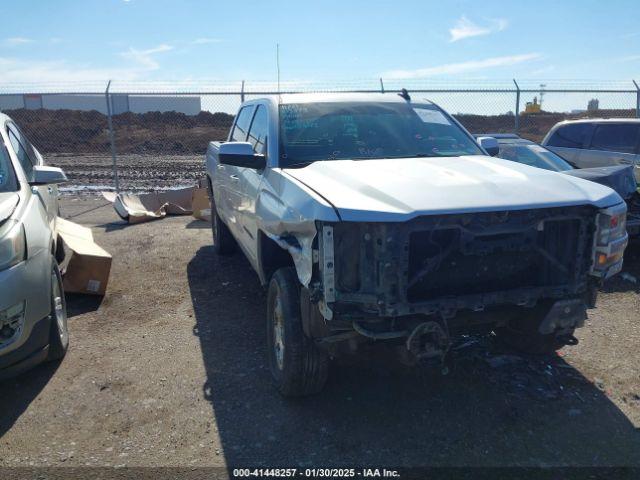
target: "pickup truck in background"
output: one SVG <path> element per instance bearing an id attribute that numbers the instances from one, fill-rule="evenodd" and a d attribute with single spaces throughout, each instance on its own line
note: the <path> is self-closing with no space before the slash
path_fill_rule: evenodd
<path id="1" fill-rule="evenodd" d="M 608 119 L 586 119 L 561 121 L 552 127 L 542 141 L 542 145 L 560 156 L 577 168 L 587 168 L 617 165 L 631 166 L 638 181 L 640 182 L 640 118 L 610 118 Z"/>
<path id="2" fill-rule="evenodd" d="M 252 100 L 242 104 L 226 142 L 210 142 L 205 158 L 212 204 L 213 244 L 220 255 L 242 250 L 268 290 L 266 319 L 269 367 L 277 387 L 285 396 L 312 394 L 321 390 L 327 378 L 329 359 L 343 352 L 354 351 L 364 342 L 387 342 L 396 347 L 405 361 L 446 361 L 452 345 L 462 335 L 493 332 L 506 343 L 525 352 L 544 354 L 577 342 L 572 333 L 585 322 L 587 308 L 595 305 L 597 287 L 603 280 L 620 271 L 628 236 L 625 230 L 626 206 L 618 194 L 608 187 L 575 177 L 491 157 L 486 151 L 498 149 L 495 138 L 474 139 L 453 117 L 428 100 L 412 100 L 405 90 L 400 94 L 299 94 Z"/>

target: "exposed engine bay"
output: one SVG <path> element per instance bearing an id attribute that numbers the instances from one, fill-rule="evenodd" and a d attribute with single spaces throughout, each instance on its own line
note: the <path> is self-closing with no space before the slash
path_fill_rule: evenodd
<path id="1" fill-rule="evenodd" d="M 324 298 L 320 303 L 327 339 L 340 332 L 338 339 L 350 331 L 356 336 L 374 340 L 392 340 L 403 343 L 416 359 L 444 357 L 453 336 L 491 330 L 537 309 L 544 319 L 539 325 L 545 334 L 567 335 L 566 343 L 574 342 L 569 333 L 584 322 L 586 307 L 594 302 L 596 280 L 589 275 L 597 210 L 588 206 L 420 217 L 405 223 L 356 223 L 344 222 L 323 225 L 319 243 L 320 282 L 310 289 L 312 299 Z M 553 307 L 557 301 L 562 308 Z"/>

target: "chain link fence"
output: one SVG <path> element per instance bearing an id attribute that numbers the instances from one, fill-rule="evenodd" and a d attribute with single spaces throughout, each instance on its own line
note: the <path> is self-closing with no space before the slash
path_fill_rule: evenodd
<path id="1" fill-rule="evenodd" d="M 174 188 L 193 184 L 204 172 L 203 156 L 209 141 L 225 140 L 241 101 L 278 93 L 278 84 L 267 82 L 221 82 L 195 85 L 184 83 L 123 84 L 110 82 L 106 84 L 25 85 L 0 85 L 0 110 L 13 118 L 51 165 L 63 167 L 72 182 L 61 190 L 68 192 L 96 192 L 108 190 L 137 191 Z M 607 118 L 640 116 L 640 90 L 635 81 L 592 84 L 581 82 L 491 82 L 483 81 L 438 83 L 434 81 L 381 80 L 377 81 L 318 83 L 293 82 L 282 83 L 279 89 L 281 93 L 332 92 L 394 93 L 405 87 L 414 100 L 429 99 L 452 114 L 472 133 L 514 133 L 539 142 L 554 124 L 562 120 L 590 117 Z"/>

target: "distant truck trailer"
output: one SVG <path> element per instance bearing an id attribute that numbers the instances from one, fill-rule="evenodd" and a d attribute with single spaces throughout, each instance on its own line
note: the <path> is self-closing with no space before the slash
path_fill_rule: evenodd
<path id="1" fill-rule="evenodd" d="M 107 107 L 105 96 L 101 94 L 0 94 L 0 111 L 6 110 L 23 109 L 35 110 L 42 109 L 58 110 L 62 109 L 88 111 L 94 110 L 107 115 Z M 118 114 L 127 112 L 138 113 L 144 113 L 156 111 L 163 112 L 173 111 L 190 115 L 197 115 L 201 110 L 201 96 L 132 95 L 126 94 L 111 94 L 111 100 L 112 114 Z"/>

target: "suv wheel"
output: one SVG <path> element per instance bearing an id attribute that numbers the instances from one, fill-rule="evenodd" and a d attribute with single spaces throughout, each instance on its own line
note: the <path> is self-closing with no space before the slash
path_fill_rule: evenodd
<path id="1" fill-rule="evenodd" d="M 295 270 L 290 267 L 280 269 L 273 275 L 269 287 L 267 301 L 267 341 L 269 366 L 276 386 L 283 396 L 302 396 L 317 393 L 322 390 L 327 380 L 329 363 L 327 353 L 316 346 L 313 340 L 307 337 L 304 333 L 302 324 L 300 300 L 300 285 Z"/>
<path id="2" fill-rule="evenodd" d="M 48 361 L 61 360 L 66 354 L 69 344 L 69 337 L 66 304 L 60 271 L 57 263 L 53 259 L 53 266 L 51 274 L 51 322 Z"/>

